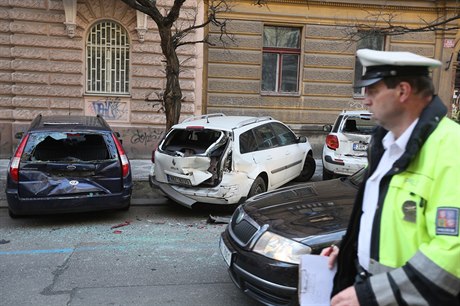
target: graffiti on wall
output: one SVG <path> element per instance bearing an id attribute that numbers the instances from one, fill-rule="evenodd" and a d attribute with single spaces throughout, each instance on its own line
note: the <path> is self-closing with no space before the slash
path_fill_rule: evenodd
<path id="1" fill-rule="evenodd" d="M 162 138 L 165 132 L 165 130 L 161 128 L 143 127 L 127 127 L 117 126 L 113 129 L 120 134 L 120 138 L 122 139 L 124 148 L 126 153 L 130 159 L 151 159 L 152 150 L 156 148 L 157 145 Z"/>
<path id="2" fill-rule="evenodd" d="M 163 132 L 162 130 L 154 130 L 150 129 L 146 131 L 141 131 L 137 128 L 136 130 L 132 132 L 131 139 L 130 138 L 131 144 L 140 144 L 146 146 L 150 145 L 151 144 L 156 143 L 161 139 Z"/>
<path id="3" fill-rule="evenodd" d="M 122 101 L 120 97 L 106 97 L 102 98 L 88 98 L 86 101 L 86 109 L 88 114 L 95 115 L 99 114 L 105 119 L 109 121 L 122 121 L 126 122 L 129 118 L 129 106 L 127 101 Z"/>

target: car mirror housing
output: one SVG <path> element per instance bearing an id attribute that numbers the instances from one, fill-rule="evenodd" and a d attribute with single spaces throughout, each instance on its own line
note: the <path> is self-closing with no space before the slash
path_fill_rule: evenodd
<path id="1" fill-rule="evenodd" d="M 323 131 L 326 132 L 330 132 L 332 130 L 332 126 L 329 124 L 323 126 Z"/>
<path id="2" fill-rule="evenodd" d="M 305 136 L 299 136 L 298 139 L 298 143 L 306 143 L 307 141 L 307 137 Z"/>

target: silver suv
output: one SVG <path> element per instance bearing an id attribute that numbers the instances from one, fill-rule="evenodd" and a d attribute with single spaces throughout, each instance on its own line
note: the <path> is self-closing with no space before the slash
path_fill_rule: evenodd
<path id="1" fill-rule="evenodd" d="M 150 175 L 150 185 L 158 187 L 171 199 L 189 208 L 197 202 L 217 204 L 237 204 L 256 194 L 275 189 L 292 180 L 308 181 L 314 174 L 316 166 L 311 146 L 305 136 L 298 137 L 285 124 L 270 117 L 226 116 L 222 114 L 210 114 L 188 119 L 172 127 L 152 155 L 153 164 Z"/>
<path id="2" fill-rule="evenodd" d="M 347 176 L 353 174 L 361 168 L 367 165 L 367 149 L 371 137 L 371 133 L 375 126 L 375 122 L 371 117 L 371 112 L 364 111 L 344 111 L 340 113 L 333 126 L 326 125 L 325 130 L 330 132 L 326 138 L 322 153 L 323 173 L 323 180 L 331 179 L 336 176 Z"/>

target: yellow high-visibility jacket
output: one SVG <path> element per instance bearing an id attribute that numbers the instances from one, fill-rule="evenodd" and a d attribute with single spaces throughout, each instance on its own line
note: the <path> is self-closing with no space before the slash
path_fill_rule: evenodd
<path id="1" fill-rule="evenodd" d="M 357 240 L 359 229 L 359 219 L 361 215 L 364 183 L 357 197 L 349 226 L 341 245 L 338 261 L 338 271 L 335 278 L 333 294 L 354 284 L 361 305 L 460 305 L 460 241 L 459 230 L 460 208 L 460 125 L 445 117 L 447 111 L 441 100 L 436 96 L 423 112 L 411 136 L 404 153 L 394 164 L 392 168 L 381 180 L 378 204 L 372 229 L 369 273 L 372 275 L 363 281 L 355 282 L 357 255 Z M 387 132 L 379 127 L 373 138 L 369 153 L 368 178 L 376 168 L 383 153 L 381 140 Z"/>

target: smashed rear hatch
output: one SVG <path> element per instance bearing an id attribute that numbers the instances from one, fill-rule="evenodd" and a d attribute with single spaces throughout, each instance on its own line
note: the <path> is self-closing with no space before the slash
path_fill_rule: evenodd
<path id="1" fill-rule="evenodd" d="M 207 129 L 200 127 L 193 127 L 185 129 L 176 129 L 171 131 L 160 145 L 158 149 L 159 154 L 155 155 L 155 163 L 158 170 L 165 175 L 157 175 L 157 180 L 173 184 L 187 186 L 196 186 L 202 184 L 213 186 L 217 185 L 221 179 L 223 169 L 227 166 L 225 161 L 227 160 L 229 138 L 228 134 L 222 131 Z"/>
<path id="2" fill-rule="evenodd" d="M 107 145 L 110 141 L 110 134 L 98 133 L 48 132 L 31 133 L 20 163 L 18 192 L 20 196 L 26 198 L 46 197 L 93 196 L 104 194 L 118 193 L 122 191 L 122 181 L 120 163 L 112 145 Z"/>
<path id="3" fill-rule="evenodd" d="M 340 140 L 340 144 L 337 153 L 343 152 L 344 156 L 355 157 L 366 157 L 368 145 L 371 139 L 371 133 L 375 126 L 375 121 L 370 118 L 370 116 L 361 117 L 355 116 L 349 116 L 344 118 L 341 128 Z"/>

